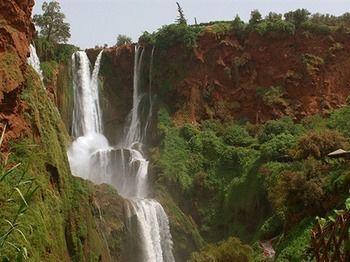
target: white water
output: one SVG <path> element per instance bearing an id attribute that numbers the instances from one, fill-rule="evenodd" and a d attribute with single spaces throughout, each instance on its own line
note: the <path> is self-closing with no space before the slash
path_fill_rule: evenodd
<path id="1" fill-rule="evenodd" d="M 72 132 L 74 137 L 77 137 L 93 133 L 102 133 L 101 115 L 99 103 L 98 82 L 98 76 L 102 54 L 102 50 L 96 60 L 92 75 L 90 69 L 90 62 L 85 51 L 78 51 L 72 55 L 73 75 L 74 103 Z"/>
<path id="2" fill-rule="evenodd" d="M 148 117 L 143 128 L 140 117 L 142 112 L 141 101 L 144 96 L 140 90 L 140 76 L 144 52 L 142 48 L 136 47 L 134 62 L 133 106 L 128 118 L 125 133 L 117 147 L 109 146 L 108 142 L 102 133 L 102 128 L 98 92 L 98 76 L 102 51 L 96 61 L 92 76 L 90 72 L 90 64 L 85 52 L 79 51 L 73 55 L 74 91 L 73 135 L 78 138 L 74 141 L 68 151 L 68 156 L 71 168 L 73 174 L 90 180 L 96 183 L 107 183 L 113 185 L 126 200 L 126 218 L 129 231 L 137 234 L 138 243 L 132 243 L 138 246 L 142 254 L 138 254 L 142 262 L 175 262 L 172 252 L 172 241 L 168 218 L 163 208 L 156 200 L 147 198 L 149 194 L 148 181 L 148 160 L 144 157 L 143 146 L 145 134 L 152 114 L 148 111 Z"/>
<path id="3" fill-rule="evenodd" d="M 32 66 L 37 73 L 40 77 L 41 80 L 43 80 L 43 76 L 42 71 L 40 65 L 40 61 L 35 48 L 34 45 L 30 44 L 29 48 L 30 50 L 30 56 L 27 60 L 27 63 Z"/>

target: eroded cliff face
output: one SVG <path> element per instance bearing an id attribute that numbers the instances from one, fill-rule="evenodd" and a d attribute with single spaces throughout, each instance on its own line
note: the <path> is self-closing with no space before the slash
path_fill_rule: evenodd
<path id="1" fill-rule="evenodd" d="M 350 36 L 344 33 L 314 34 L 300 31 L 293 35 L 269 33 L 263 36 L 256 33 L 251 33 L 243 37 L 239 37 L 232 33 L 213 33 L 209 27 L 198 37 L 196 47 L 192 48 L 178 45 L 164 49 L 156 49 L 154 54 L 153 89 L 160 101 L 168 106 L 172 111 L 175 122 L 180 125 L 186 122 L 196 123 L 204 119 L 237 120 L 247 120 L 260 123 L 286 115 L 298 121 L 306 116 L 317 114 L 326 114 L 331 110 L 347 103 L 347 98 L 350 93 L 350 75 L 348 71 L 350 64 Z M 104 71 L 103 77 L 109 97 L 121 97 L 126 100 L 130 95 L 132 80 L 131 76 L 133 61 L 130 57 L 132 53 L 132 46 L 106 49 L 105 59 L 111 71 Z M 144 61 L 144 81 L 148 82 L 148 61 Z M 124 108 L 130 106 L 125 103 L 119 107 L 124 113 L 114 112 L 110 115 L 125 115 Z M 152 47 L 147 46 L 144 56 L 149 58 Z"/>
<path id="2" fill-rule="evenodd" d="M 314 35 L 298 32 L 295 36 L 283 35 L 272 35 L 261 36 L 253 32 L 243 39 L 238 38 L 231 34 L 215 34 L 208 30 L 199 37 L 197 47 L 190 51 L 176 47 L 172 48 L 163 56 L 161 52 L 156 55 L 155 64 L 160 65 L 156 79 L 158 90 L 162 90 L 166 82 L 172 79 L 169 93 L 165 95 L 166 101 L 175 101 L 175 120 L 180 123 L 191 121 L 196 122 L 203 119 L 213 118 L 225 120 L 234 119 L 247 119 L 253 122 L 261 122 L 287 115 L 295 119 L 300 119 L 306 116 L 319 113 L 325 114 L 331 109 L 344 105 L 350 92 L 350 76 L 347 69 L 350 65 L 350 37 L 345 34 L 321 35 Z M 186 71 L 181 66 L 167 67 L 170 63 L 183 59 Z"/>
<path id="3" fill-rule="evenodd" d="M 7 135 L 5 138 L 5 145 L 9 139 L 21 137 L 28 131 L 28 125 L 23 117 L 23 113 L 25 109 L 25 105 L 20 101 L 19 96 L 20 92 L 23 87 L 25 79 L 26 61 L 29 50 L 28 46 L 32 39 L 34 32 L 34 26 L 30 19 L 32 8 L 34 4 L 34 0 L 19 0 L 7 1 L 0 2 L 0 91 L 0 122 L 7 125 Z"/>

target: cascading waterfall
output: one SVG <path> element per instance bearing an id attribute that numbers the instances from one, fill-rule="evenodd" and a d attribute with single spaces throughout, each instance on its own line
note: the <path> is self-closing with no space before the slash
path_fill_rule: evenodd
<path id="1" fill-rule="evenodd" d="M 29 47 L 30 51 L 30 55 L 28 59 L 27 58 L 27 63 L 32 66 L 39 76 L 42 81 L 43 79 L 43 74 L 40 65 L 40 61 L 38 56 L 37 53 L 35 46 L 32 44 L 31 43 Z"/>
<path id="2" fill-rule="evenodd" d="M 102 51 L 96 60 L 94 69 L 91 76 L 89 61 L 85 52 L 79 51 L 73 55 L 74 89 L 74 101 L 73 134 L 77 138 L 72 144 L 68 151 L 68 157 L 73 174 L 90 180 L 96 183 L 107 183 L 114 186 L 125 199 L 126 211 L 126 223 L 132 238 L 138 240 L 131 243 L 133 249 L 138 250 L 141 254 L 129 254 L 132 261 L 167 262 L 175 262 L 172 250 L 172 242 L 168 218 L 162 206 L 155 199 L 149 199 L 148 178 L 148 161 L 143 153 L 145 135 L 152 115 L 150 107 L 145 123 L 140 122 L 143 109 L 140 103 L 145 96 L 140 89 L 140 79 L 144 49 L 137 46 L 135 48 L 133 90 L 133 105 L 124 130 L 124 135 L 115 147 L 109 146 L 108 142 L 102 133 L 102 128 L 98 92 L 98 76 L 102 53 Z M 151 108 L 151 94 L 149 94 Z"/>
<path id="3" fill-rule="evenodd" d="M 101 115 L 99 103 L 98 84 L 98 75 L 102 54 L 102 50 L 99 54 L 96 60 L 92 75 L 90 69 L 90 62 L 85 51 L 78 51 L 72 55 L 73 75 L 74 102 L 73 121 L 72 135 L 75 137 L 83 136 L 89 133 L 102 133 Z"/>

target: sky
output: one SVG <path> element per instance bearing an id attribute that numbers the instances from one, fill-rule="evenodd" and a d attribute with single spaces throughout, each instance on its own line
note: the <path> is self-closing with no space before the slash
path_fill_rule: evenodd
<path id="1" fill-rule="evenodd" d="M 71 38 L 69 42 L 83 48 L 92 47 L 105 44 L 114 45 L 118 34 L 124 34 L 130 36 L 135 42 L 144 31 L 152 32 L 164 25 L 169 24 L 174 22 L 177 16 L 177 11 L 176 0 L 58 0 L 61 6 L 62 10 L 71 26 Z M 299 8 L 305 8 L 313 13 L 318 12 L 339 15 L 350 11 L 350 0 L 177 0 L 183 8 L 186 17 L 189 23 L 194 23 L 194 18 L 196 18 L 198 23 L 221 20 L 232 20 L 237 13 L 242 19 L 247 21 L 252 10 L 257 9 L 264 15 L 271 11 L 282 13 Z M 34 7 L 33 14 L 41 13 L 41 6 L 44 0 L 35 0 L 36 3 Z"/>

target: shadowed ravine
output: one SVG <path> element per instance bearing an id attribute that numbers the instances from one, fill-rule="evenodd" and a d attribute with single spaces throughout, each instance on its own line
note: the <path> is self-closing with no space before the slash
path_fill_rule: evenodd
<path id="1" fill-rule="evenodd" d="M 130 242 L 128 246 L 129 254 L 125 254 L 129 261 L 174 261 L 172 250 L 172 242 L 168 218 L 160 204 L 155 199 L 149 199 L 148 176 L 148 162 L 144 153 L 144 144 L 149 118 L 142 124 L 140 117 L 145 109 L 140 106 L 142 98 L 146 96 L 140 92 L 140 74 L 143 56 L 143 48 L 135 47 L 133 91 L 133 106 L 127 120 L 123 135 L 116 146 L 111 146 L 104 135 L 101 119 L 98 90 L 98 76 L 102 54 L 102 51 L 97 58 L 91 75 L 90 68 L 90 62 L 85 52 L 81 51 L 75 53 L 72 58 L 74 82 L 74 108 L 72 129 L 75 140 L 67 152 L 71 168 L 74 175 L 87 179 L 99 184 L 106 183 L 115 187 L 120 195 L 125 198 L 125 209 L 126 223 L 129 233 Z M 151 118 L 151 107 L 145 115 Z M 151 99 L 149 94 L 147 98 Z"/>

